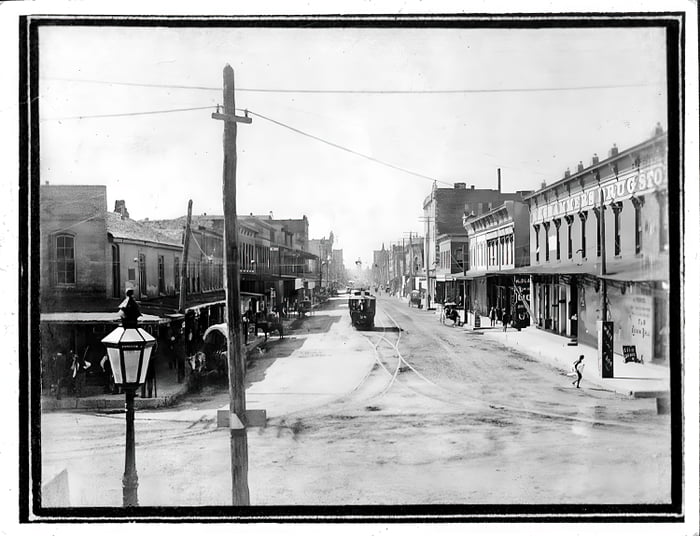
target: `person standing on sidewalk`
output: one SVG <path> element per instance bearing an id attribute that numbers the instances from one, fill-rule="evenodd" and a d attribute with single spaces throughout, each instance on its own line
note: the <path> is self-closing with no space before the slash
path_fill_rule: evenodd
<path id="1" fill-rule="evenodd" d="M 490 326 L 492 327 L 495 326 L 496 318 L 496 308 L 493 306 L 492 306 L 489 313 L 490 322 Z"/>
<path id="2" fill-rule="evenodd" d="M 507 330 L 508 324 L 510 321 L 510 315 L 508 312 L 504 312 L 502 316 L 502 320 L 503 330 L 505 333 Z"/>
<path id="3" fill-rule="evenodd" d="M 582 371 L 584 366 L 583 362 L 584 358 L 584 355 L 580 355 L 578 359 L 573 364 L 573 370 L 578 378 L 571 383 L 577 387 L 575 388 L 580 388 L 580 382 L 582 378 Z"/>

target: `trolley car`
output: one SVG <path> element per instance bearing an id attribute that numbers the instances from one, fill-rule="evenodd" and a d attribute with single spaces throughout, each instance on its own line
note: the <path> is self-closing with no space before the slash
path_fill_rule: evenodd
<path id="1" fill-rule="evenodd" d="M 357 328 L 373 328 L 376 308 L 376 298 L 367 291 L 362 289 L 358 290 L 352 290 L 348 303 L 351 320 L 352 325 Z"/>

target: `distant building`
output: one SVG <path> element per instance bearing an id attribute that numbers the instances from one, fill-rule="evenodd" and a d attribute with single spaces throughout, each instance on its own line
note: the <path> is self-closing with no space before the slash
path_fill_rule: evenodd
<path id="1" fill-rule="evenodd" d="M 332 255 L 334 239 L 333 231 L 329 233 L 329 238 L 324 237 L 319 239 L 309 239 L 308 244 L 309 252 L 318 258 L 313 264 L 311 272 L 316 274 L 316 281 L 318 281 L 318 289 L 328 287 L 328 277 L 330 266 L 332 263 Z M 324 285 L 324 279 L 326 282 Z"/>
<path id="2" fill-rule="evenodd" d="M 107 262 L 108 254 L 106 213 L 107 213 L 106 187 L 102 185 L 47 185 L 41 185 L 39 194 L 40 224 L 40 305 L 42 312 L 75 311 L 96 307 L 106 308 L 105 300 L 115 294 L 115 284 L 110 268 L 111 262 Z"/>
<path id="3" fill-rule="evenodd" d="M 443 302 L 447 294 L 464 293 L 463 286 L 455 284 L 456 279 L 452 271 L 453 259 L 459 256 L 465 247 L 466 239 L 462 216 L 473 214 L 477 216 L 492 210 L 508 200 L 521 200 L 532 191 L 517 191 L 513 193 L 502 193 L 501 188 L 500 170 L 498 171 L 498 189 L 476 189 L 473 184 L 469 189 L 464 182 L 454 183 L 454 188 L 439 188 L 434 184 L 430 194 L 425 199 L 423 204 L 425 235 L 425 259 L 428 294 L 431 302 Z"/>
<path id="4" fill-rule="evenodd" d="M 468 253 L 464 277 L 465 281 L 465 305 L 467 310 L 477 314 L 487 315 L 492 307 L 517 319 L 524 324 L 529 324 L 529 303 L 528 299 L 530 288 L 529 278 L 513 274 L 514 270 L 530 264 L 529 206 L 524 202 L 509 200 L 497 207 L 479 216 L 468 215 L 463 218 L 463 225 L 468 235 Z"/>
<path id="5" fill-rule="evenodd" d="M 344 263 L 343 249 L 333 249 L 331 254 L 330 277 L 331 285 L 333 289 L 337 290 L 346 285 L 347 278 Z"/>
<path id="6" fill-rule="evenodd" d="M 373 250 L 372 278 L 373 284 L 376 286 L 381 286 L 387 288 L 389 285 L 389 254 L 385 247 L 383 242 L 381 250 Z"/>

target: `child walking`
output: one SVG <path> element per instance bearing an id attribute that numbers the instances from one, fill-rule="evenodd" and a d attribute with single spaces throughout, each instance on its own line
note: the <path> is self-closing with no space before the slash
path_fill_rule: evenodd
<path id="1" fill-rule="evenodd" d="M 577 387 L 575 388 L 580 388 L 580 382 L 582 378 L 582 372 L 584 365 L 583 363 L 584 357 L 583 355 L 580 355 L 578 359 L 573 364 L 573 370 L 576 374 L 577 378 L 571 383 Z"/>

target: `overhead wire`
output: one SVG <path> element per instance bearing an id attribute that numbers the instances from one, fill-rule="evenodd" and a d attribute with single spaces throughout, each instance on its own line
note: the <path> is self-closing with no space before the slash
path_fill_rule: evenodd
<path id="1" fill-rule="evenodd" d="M 296 133 L 310 138 L 371 161 L 411 175 L 449 185 L 452 185 L 447 182 L 437 180 L 433 178 L 372 157 L 317 136 L 311 134 L 291 126 L 287 124 L 249 110 L 241 110 L 250 114 L 292 131 Z M 104 114 L 86 115 L 58 118 L 50 118 L 42 119 L 41 121 L 79 120 L 97 118 L 110 118 L 132 116 L 140 116 L 179 112 L 219 108 L 213 104 L 208 106 L 137 112 L 130 112 L 110 114 Z"/>
<path id="2" fill-rule="evenodd" d="M 435 179 L 426 175 L 409 170 L 364 154 L 354 150 L 340 145 L 320 137 L 311 134 L 284 123 L 250 110 L 245 110 L 251 115 L 262 119 L 292 131 L 296 133 L 310 138 L 336 148 L 390 168 L 425 179 L 435 182 L 439 182 L 443 184 L 451 185 L 451 183 Z"/>
<path id="3" fill-rule="evenodd" d="M 215 104 L 207 106 L 184 108 L 167 109 L 163 110 L 157 110 L 138 112 L 130 112 L 107 114 L 84 115 L 52 118 L 41 118 L 39 122 L 52 121 L 77 120 L 97 118 L 109 118 L 120 117 L 137 116 L 163 114 L 170 113 L 190 111 L 201 110 L 215 108 Z"/>
<path id="4" fill-rule="evenodd" d="M 609 89 L 618 89 L 638 87 L 651 87 L 659 85 L 654 83 L 632 83 L 628 84 L 607 84 L 582 86 L 501 88 L 466 88 L 426 90 L 370 89 L 332 89 L 310 88 L 252 88 L 244 87 L 236 88 L 236 92 L 266 93 L 327 94 L 362 94 L 377 95 L 466 94 L 492 93 L 531 92 L 567 91 L 579 91 Z M 216 91 L 222 91 L 221 87 L 176 84 L 163 84 L 111 81 L 105 80 L 63 78 L 56 77 L 42 79 L 48 80 L 72 82 L 156 88 Z"/>

